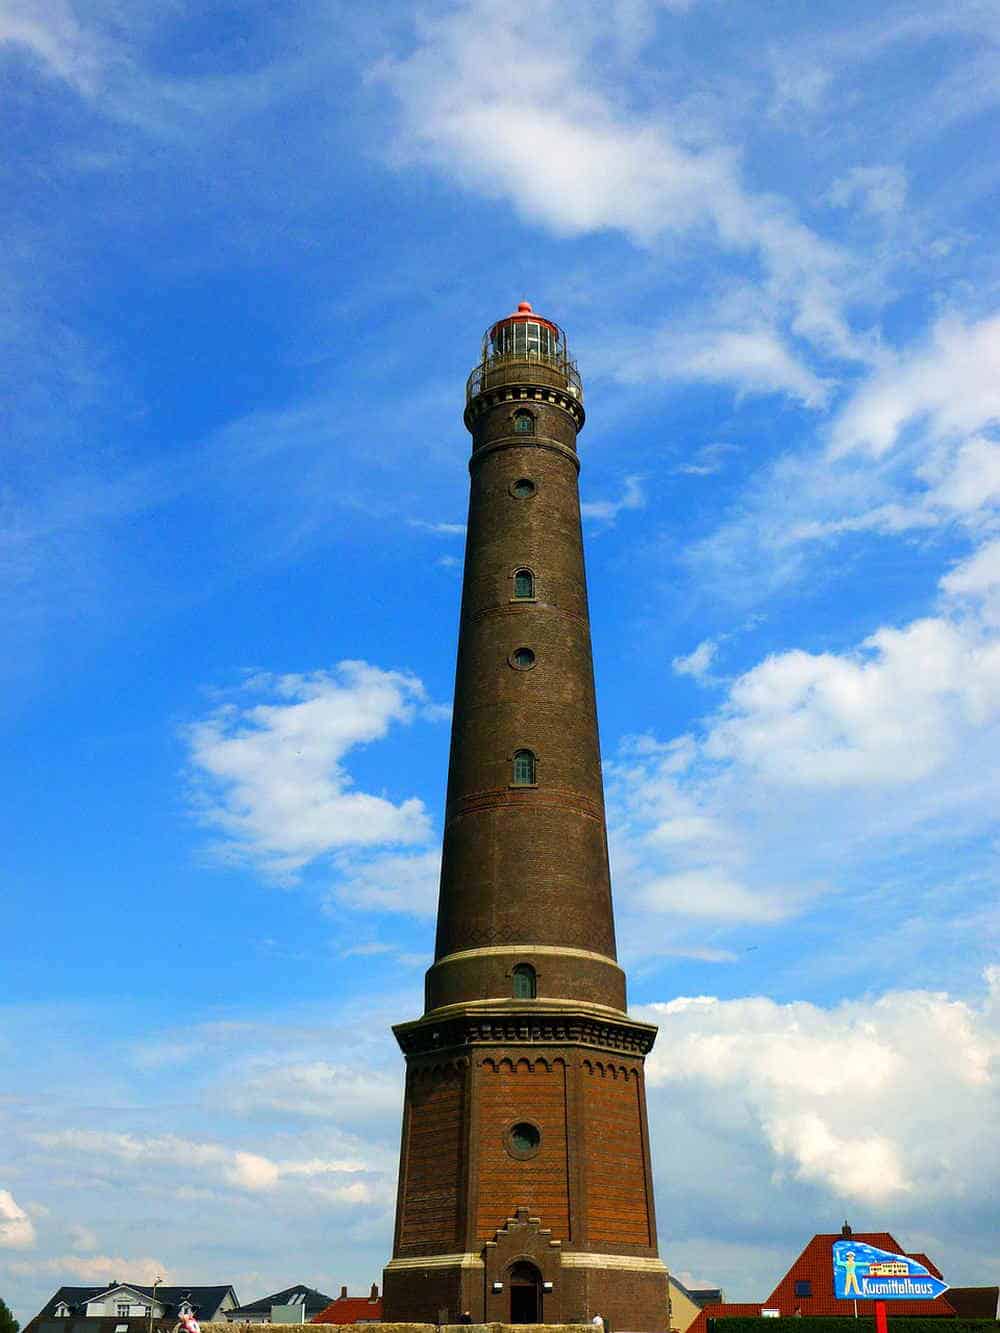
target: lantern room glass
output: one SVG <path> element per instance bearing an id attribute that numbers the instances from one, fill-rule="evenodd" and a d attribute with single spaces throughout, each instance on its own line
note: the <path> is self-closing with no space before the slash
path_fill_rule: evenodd
<path id="1" fill-rule="evenodd" d="M 491 343 L 493 356 L 504 356 L 528 360 L 554 360 L 559 354 L 559 332 L 546 322 L 522 319 L 503 321 L 492 329 Z"/>

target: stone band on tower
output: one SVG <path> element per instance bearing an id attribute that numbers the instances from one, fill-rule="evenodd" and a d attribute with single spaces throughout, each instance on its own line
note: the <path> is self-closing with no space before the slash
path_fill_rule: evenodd
<path id="1" fill-rule="evenodd" d="M 667 1327 L 667 1275 L 657 1251 L 643 1068 L 657 1029 L 627 1017 L 625 978 L 616 955 L 578 488 L 577 434 L 584 424 L 582 385 L 561 329 L 523 304 L 485 334 L 481 361 L 468 380 L 465 422 L 472 435 L 471 486 L 435 958 L 426 978 L 425 1015 L 394 1029 L 407 1063 L 394 1252 L 384 1276 L 385 1321 L 455 1322 L 465 1310 L 478 1322 L 569 1322 L 604 1314 L 617 1329 L 659 1333 Z"/>

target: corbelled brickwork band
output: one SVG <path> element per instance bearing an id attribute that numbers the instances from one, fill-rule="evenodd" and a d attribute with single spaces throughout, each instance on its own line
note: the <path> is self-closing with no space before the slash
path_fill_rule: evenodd
<path id="1" fill-rule="evenodd" d="M 582 386 L 560 330 L 524 306 L 488 330 L 482 361 L 470 378 L 465 421 L 472 435 L 469 511 L 435 956 L 427 975 L 424 1017 L 394 1028 L 407 1063 L 394 1255 L 385 1272 L 384 1318 L 449 1323 L 467 1311 L 472 1320 L 567 1323 L 602 1313 L 618 1328 L 659 1333 L 667 1327 L 666 1273 L 657 1253 L 643 1068 L 656 1028 L 628 1018 L 624 973 L 617 963 L 579 501 L 577 434 L 583 423 Z"/>

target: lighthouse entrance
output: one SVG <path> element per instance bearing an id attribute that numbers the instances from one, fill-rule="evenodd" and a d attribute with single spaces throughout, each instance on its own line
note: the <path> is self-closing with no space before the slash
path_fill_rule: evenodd
<path id="1" fill-rule="evenodd" d="M 529 1262 L 518 1262 L 509 1269 L 508 1283 L 510 1298 L 510 1324 L 535 1324 L 541 1322 L 540 1299 L 541 1281 L 538 1270 Z"/>

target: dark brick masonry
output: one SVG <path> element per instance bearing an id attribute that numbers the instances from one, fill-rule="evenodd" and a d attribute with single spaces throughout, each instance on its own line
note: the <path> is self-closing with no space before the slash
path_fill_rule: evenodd
<path id="1" fill-rule="evenodd" d="M 667 1275 L 657 1253 L 643 1069 L 656 1029 L 627 1018 L 625 976 L 617 964 L 577 479 L 576 437 L 585 417 L 563 339 L 551 356 L 533 361 L 499 353 L 495 337 L 473 379 L 465 419 L 473 437 L 470 500 L 435 959 L 427 974 L 424 1016 L 395 1028 L 407 1065 L 394 1253 L 384 1279 L 384 1319 L 452 1323 L 466 1310 L 474 1321 L 560 1323 L 607 1316 L 616 1329 L 659 1333 L 667 1327 Z M 534 321 L 544 337 L 554 328 L 524 307 L 490 332 Z M 534 782 L 514 762 L 522 750 L 533 756 Z M 524 412 L 531 414 L 528 433 L 517 429 Z"/>

